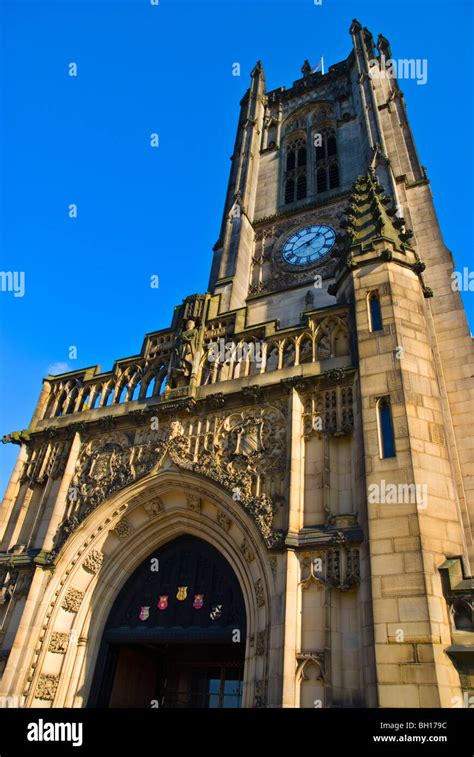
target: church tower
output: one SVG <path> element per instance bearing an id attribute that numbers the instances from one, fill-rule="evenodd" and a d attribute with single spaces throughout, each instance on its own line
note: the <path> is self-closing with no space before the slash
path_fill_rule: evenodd
<path id="1" fill-rule="evenodd" d="M 140 354 L 116 361 L 111 371 L 101 372 L 98 366 L 46 378 L 29 428 L 3 438 L 22 447 L 0 513 L 1 645 L 0 694 L 28 707 L 134 706 L 139 707 L 454 707 L 473 691 L 472 545 L 474 437 L 474 349 L 459 294 L 453 284 L 454 262 L 438 227 L 428 177 L 418 158 L 398 80 L 385 72 L 391 46 L 354 21 L 351 27 L 352 48 L 347 59 L 315 74 L 306 60 L 293 87 L 267 91 L 262 63 L 257 62 L 241 107 L 220 234 L 215 246 L 208 293 L 188 295 L 175 309 L 170 328 L 146 334 Z"/>

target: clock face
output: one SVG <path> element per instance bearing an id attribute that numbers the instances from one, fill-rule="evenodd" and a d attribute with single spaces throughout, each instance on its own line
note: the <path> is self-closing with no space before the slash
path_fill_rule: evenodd
<path id="1" fill-rule="evenodd" d="M 330 252 L 334 245 L 336 234 L 332 227 L 325 225 L 312 225 L 301 229 L 295 233 L 291 235 L 282 248 L 282 256 L 285 262 L 291 265 L 298 266 L 305 266 L 313 263 L 319 260 Z"/>

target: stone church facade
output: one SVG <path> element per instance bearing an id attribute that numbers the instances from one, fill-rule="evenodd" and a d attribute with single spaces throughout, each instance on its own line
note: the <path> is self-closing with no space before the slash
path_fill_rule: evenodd
<path id="1" fill-rule="evenodd" d="M 453 707 L 473 694 L 472 523 L 474 516 L 474 350 L 459 293 L 452 286 L 453 261 L 438 227 L 426 172 L 419 161 L 397 79 L 372 76 L 382 57 L 391 58 L 390 44 L 353 21 L 351 54 L 323 75 L 305 63 L 294 86 L 267 92 L 261 63 L 252 70 L 250 87 L 243 97 L 221 230 L 215 248 L 208 293 L 188 296 L 176 307 L 170 328 L 146 334 L 140 354 L 116 361 L 111 371 L 101 373 L 97 366 L 46 378 L 29 428 L 4 437 L 21 448 L 0 512 L 0 696 L 25 707 L 145 706 L 338 707 Z"/>

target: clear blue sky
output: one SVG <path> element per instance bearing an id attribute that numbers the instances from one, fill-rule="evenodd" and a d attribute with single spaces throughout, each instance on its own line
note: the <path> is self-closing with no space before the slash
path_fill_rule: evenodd
<path id="1" fill-rule="evenodd" d="M 206 291 L 213 246 L 218 234 L 241 98 L 249 85 L 249 72 L 259 58 L 263 61 L 268 89 L 293 84 L 306 57 L 315 65 L 323 53 L 326 66 L 346 58 L 352 46 L 348 30 L 354 16 L 376 36 L 381 32 L 390 40 L 394 57 L 428 59 L 428 84 L 402 81 L 409 116 L 422 162 L 427 168 L 445 240 L 454 254 L 458 270 L 472 263 L 473 217 L 472 0 L 400 0 L 396 2 L 324 0 L 320 7 L 311 0 L 272 0 L 206 1 L 162 0 L 156 8 L 147 0 L 3 0 L 1 7 L 1 142 L 0 269 L 26 272 L 25 297 L 0 292 L 2 330 L 0 377 L 0 433 L 27 427 L 44 377 L 54 367 L 64 370 L 97 364 L 108 370 L 115 359 L 138 353 L 144 333 L 168 326 L 175 306 L 189 293 Z M 7 481 L 19 448 L 8 445 L 0 447 L 0 492 Z M 463 295 L 474 331 L 474 292 Z M 78 78 L 67 76 L 69 62 L 78 63 Z M 159 133 L 159 149 L 148 146 L 151 132 Z M 69 203 L 78 205 L 78 219 L 68 219 Z M 150 275 L 159 275 L 160 289 L 150 289 Z M 77 346 L 77 361 L 67 360 L 70 345 Z M 241 64 L 241 77 L 232 76 L 232 65 Z"/>

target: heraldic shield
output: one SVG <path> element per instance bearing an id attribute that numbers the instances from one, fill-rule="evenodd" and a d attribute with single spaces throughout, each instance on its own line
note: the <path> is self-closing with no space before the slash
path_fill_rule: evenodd
<path id="1" fill-rule="evenodd" d="M 226 558 L 210 543 L 190 535 L 182 535 L 155 550 L 135 569 L 118 593 L 106 623 L 87 706 L 146 707 L 151 699 L 158 699 L 161 707 L 210 707 L 209 682 L 219 679 L 223 686 L 219 703 L 230 702 L 236 707 L 240 695 L 229 693 L 230 680 L 238 691 L 243 678 L 247 621 L 244 597 L 238 578 Z M 159 559 L 160 571 L 150 570 L 150 559 Z M 239 644 L 234 643 L 235 628 L 241 632 Z M 216 666 L 220 671 L 216 679 Z"/>
<path id="2" fill-rule="evenodd" d="M 263 419 L 251 418 L 242 423 L 236 430 L 237 436 L 234 454 L 246 457 L 250 457 L 255 454 L 260 453 L 263 449 Z"/>
<path id="3" fill-rule="evenodd" d="M 163 595 L 159 597 L 158 608 L 160 610 L 166 610 L 168 606 L 168 596 L 166 595 Z"/>
<path id="4" fill-rule="evenodd" d="M 245 627 L 245 607 L 238 580 L 227 562 L 217 550 L 209 544 L 190 536 L 182 536 L 159 549 L 144 561 L 123 587 L 108 621 L 107 636 L 117 642 L 123 638 L 132 639 L 135 627 L 140 629 L 136 642 L 142 638 L 146 627 L 147 639 L 158 643 L 162 641 L 167 643 L 180 635 L 187 640 L 197 632 L 189 629 L 196 628 L 200 639 L 206 638 L 206 629 L 212 626 L 211 643 L 217 638 L 216 627 L 225 628 Z M 150 558 L 159 559 L 160 570 L 155 572 L 150 570 Z M 226 640 L 229 636 L 222 629 L 222 639 Z"/>
<path id="5" fill-rule="evenodd" d="M 193 604 L 193 608 L 196 609 L 201 609 L 203 606 L 204 599 L 204 595 L 202 594 L 195 594 Z"/>

